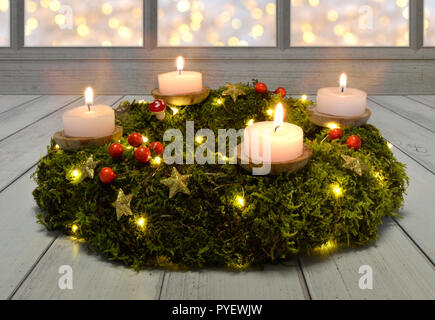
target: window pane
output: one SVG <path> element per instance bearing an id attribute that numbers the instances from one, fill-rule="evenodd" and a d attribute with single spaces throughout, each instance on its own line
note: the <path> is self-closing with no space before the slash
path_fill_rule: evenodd
<path id="1" fill-rule="evenodd" d="M 10 46 L 10 14 L 9 7 L 10 9 L 9 1 L 10 0 L 0 0 L 0 46 L 6 47 Z"/>
<path id="2" fill-rule="evenodd" d="M 424 43 L 425 46 L 435 46 L 435 1 L 433 0 L 425 0 L 425 9 L 424 30 L 425 34 Z"/>
<path id="3" fill-rule="evenodd" d="M 143 41 L 142 0 L 87 0 L 25 0 L 25 46 L 142 46 Z"/>
<path id="4" fill-rule="evenodd" d="M 291 0 L 291 46 L 409 46 L 409 0 Z"/>
<path id="5" fill-rule="evenodd" d="M 268 0 L 196 0 L 158 0 L 158 46 L 276 46 L 276 1 Z"/>

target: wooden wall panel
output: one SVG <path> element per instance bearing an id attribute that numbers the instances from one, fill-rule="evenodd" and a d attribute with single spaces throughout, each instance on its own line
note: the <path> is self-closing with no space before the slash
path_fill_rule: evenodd
<path id="1" fill-rule="evenodd" d="M 233 82 L 241 81 L 246 82 L 256 77 L 272 88 L 283 86 L 292 94 L 313 94 L 321 87 L 337 85 L 340 72 L 347 72 L 350 80 L 350 86 L 364 89 L 371 95 L 435 94 L 435 60 L 256 60 L 232 60 L 188 60 L 187 70 L 201 70 L 204 74 L 205 83 L 213 88 L 224 85 L 226 81 Z M 46 60 L 42 61 L 16 60 L 5 61 L 0 59 L 0 94 L 82 94 L 84 86 L 92 85 L 98 94 L 148 94 L 157 84 L 157 73 L 170 71 L 175 68 L 169 60 Z"/>

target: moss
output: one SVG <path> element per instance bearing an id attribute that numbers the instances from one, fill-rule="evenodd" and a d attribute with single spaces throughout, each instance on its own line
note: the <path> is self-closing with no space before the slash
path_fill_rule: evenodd
<path id="1" fill-rule="evenodd" d="M 178 165 L 177 169 L 184 174 L 193 174 L 189 184 L 192 195 L 179 194 L 172 199 L 168 198 L 168 188 L 160 183 L 161 179 L 169 176 L 171 167 L 163 164 L 158 170 L 153 165 L 141 165 L 135 162 L 132 150 L 128 150 L 123 160 L 112 160 L 108 154 L 108 145 L 95 149 L 86 149 L 78 152 L 56 151 L 52 140 L 46 156 L 41 159 L 34 177 L 38 185 L 33 194 L 43 214 L 37 218 L 49 229 L 71 234 L 71 226 L 75 224 L 79 227 L 75 235 L 83 239 L 96 251 L 115 261 L 119 261 L 135 269 L 150 267 L 173 268 L 199 268 L 211 265 L 242 269 L 248 266 L 280 262 L 299 252 L 309 251 L 333 240 L 341 246 L 361 246 L 377 239 L 378 228 L 384 217 L 391 216 L 402 204 L 407 182 L 404 166 L 396 160 L 378 130 L 370 124 L 360 128 L 346 128 L 342 140 L 331 142 L 326 138 L 329 130 L 310 125 L 305 109 L 310 104 L 289 98 L 283 101 L 287 107 L 287 120 L 301 126 L 306 134 L 306 140 L 313 148 L 313 158 L 307 167 L 296 173 L 277 176 L 254 177 L 245 173 L 240 167 L 232 165 Z M 132 132 L 142 132 L 152 141 L 161 141 L 165 130 L 171 128 L 185 129 L 185 121 L 195 120 L 195 130 L 208 127 L 216 133 L 219 128 L 244 128 L 250 119 L 257 121 L 271 120 L 266 111 L 280 98 L 256 93 L 252 86 L 247 86 L 248 94 L 234 103 L 230 97 L 221 97 L 224 88 L 211 91 L 209 98 L 202 104 L 183 108 L 173 117 L 169 109 L 166 121 L 158 121 L 148 112 L 147 103 L 125 102 L 121 105 L 130 111 L 119 116 L 117 121 L 125 129 L 125 136 L 121 142 L 126 145 L 126 136 Z M 91 155 L 100 162 L 94 178 L 75 184 L 66 179 L 69 173 Z M 119 187 L 127 194 L 133 194 L 132 209 L 135 215 L 117 221 L 115 211 L 111 204 L 115 201 Z M 371 169 L 361 177 L 343 167 L 342 154 L 357 157 Z M 105 166 L 112 167 L 119 177 L 112 185 L 106 186 L 99 182 L 98 173 Z M 346 139 L 353 134 L 360 136 L 364 144 L 360 151 L 349 150 L 345 144 Z M 344 192 L 338 200 L 331 189 L 333 184 L 339 184 Z M 244 196 L 246 204 L 242 209 L 237 204 L 237 196 Z M 146 225 L 141 229 L 136 222 L 139 217 L 146 217 Z"/>

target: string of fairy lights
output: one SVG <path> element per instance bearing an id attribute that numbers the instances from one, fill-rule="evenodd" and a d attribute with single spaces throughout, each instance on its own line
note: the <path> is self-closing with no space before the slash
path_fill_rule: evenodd
<path id="1" fill-rule="evenodd" d="M 158 0 L 158 45 L 163 46 L 276 46 L 276 1 L 270 0 Z M 291 0 L 291 46 L 409 46 L 409 0 L 354 0 L 350 1 L 336 0 Z M 25 46 L 143 46 L 142 0 L 96 0 L 89 2 L 74 0 L 25 0 Z M 435 46 L 435 1 L 425 0 L 424 29 L 426 46 Z M 10 0 L 0 0 L 0 46 L 10 46 Z"/>

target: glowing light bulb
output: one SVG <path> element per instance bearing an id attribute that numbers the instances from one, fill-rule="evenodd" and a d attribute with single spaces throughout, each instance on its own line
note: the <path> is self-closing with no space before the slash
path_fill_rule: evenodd
<path id="1" fill-rule="evenodd" d="M 223 100 L 219 98 L 217 101 L 218 106 L 219 105 L 222 105 L 223 104 Z"/>
<path id="2" fill-rule="evenodd" d="M 327 126 L 328 128 L 332 130 L 333 129 L 339 128 L 339 125 L 336 123 L 330 122 L 332 123 L 328 123 Z"/>
<path id="3" fill-rule="evenodd" d="M 248 126 L 252 126 L 254 124 L 254 120 L 252 119 L 250 120 L 249 120 L 247 124 Z"/>
<path id="4" fill-rule="evenodd" d="M 204 139 L 205 138 L 201 136 L 197 136 L 195 140 L 196 140 L 196 142 L 200 144 L 203 143 Z"/>
<path id="5" fill-rule="evenodd" d="M 57 143 L 54 147 L 54 150 L 60 150 L 60 147 Z"/>
<path id="6" fill-rule="evenodd" d="M 153 164 L 158 165 L 160 165 L 162 161 L 161 157 L 157 157 L 153 159 Z"/>
<path id="7" fill-rule="evenodd" d="M 245 200 L 242 196 L 238 196 L 236 200 L 237 200 L 237 202 L 240 207 L 244 207 L 245 205 Z"/>
<path id="8" fill-rule="evenodd" d="M 340 186 L 336 184 L 332 185 L 332 190 L 334 194 L 337 198 L 340 198 L 342 194 L 342 190 Z"/>
<path id="9" fill-rule="evenodd" d="M 268 115 L 271 116 L 273 115 L 274 111 L 271 109 L 270 108 L 267 112 Z"/>
<path id="10" fill-rule="evenodd" d="M 302 95 L 301 98 L 302 103 L 303 102 L 307 101 L 308 98 L 307 95 Z"/>
<path id="11" fill-rule="evenodd" d="M 173 113 L 174 117 L 179 111 L 179 109 L 177 108 L 172 107 L 171 109 Z"/>
<path id="12" fill-rule="evenodd" d="M 149 140 L 149 138 L 145 136 L 143 136 L 142 141 L 143 139 L 143 143 L 147 143 Z"/>
<path id="13" fill-rule="evenodd" d="M 137 221 L 137 225 L 142 228 L 146 225 L 146 222 L 145 218 L 141 217 L 143 218 L 139 218 Z"/>
<path id="14" fill-rule="evenodd" d="M 71 229 L 73 233 L 76 233 L 78 230 L 78 226 L 74 224 L 75 225 L 72 225 Z"/>
<path id="15" fill-rule="evenodd" d="M 341 73 L 340 80 L 340 87 L 342 91 L 343 93 L 344 91 L 347 87 L 347 76 L 344 72 L 342 75 Z"/>
<path id="16" fill-rule="evenodd" d="M 390 150 L 394 148 L 392 147 L 394 147 L 392 143 L 388 142 L 387 145 Z"/>

